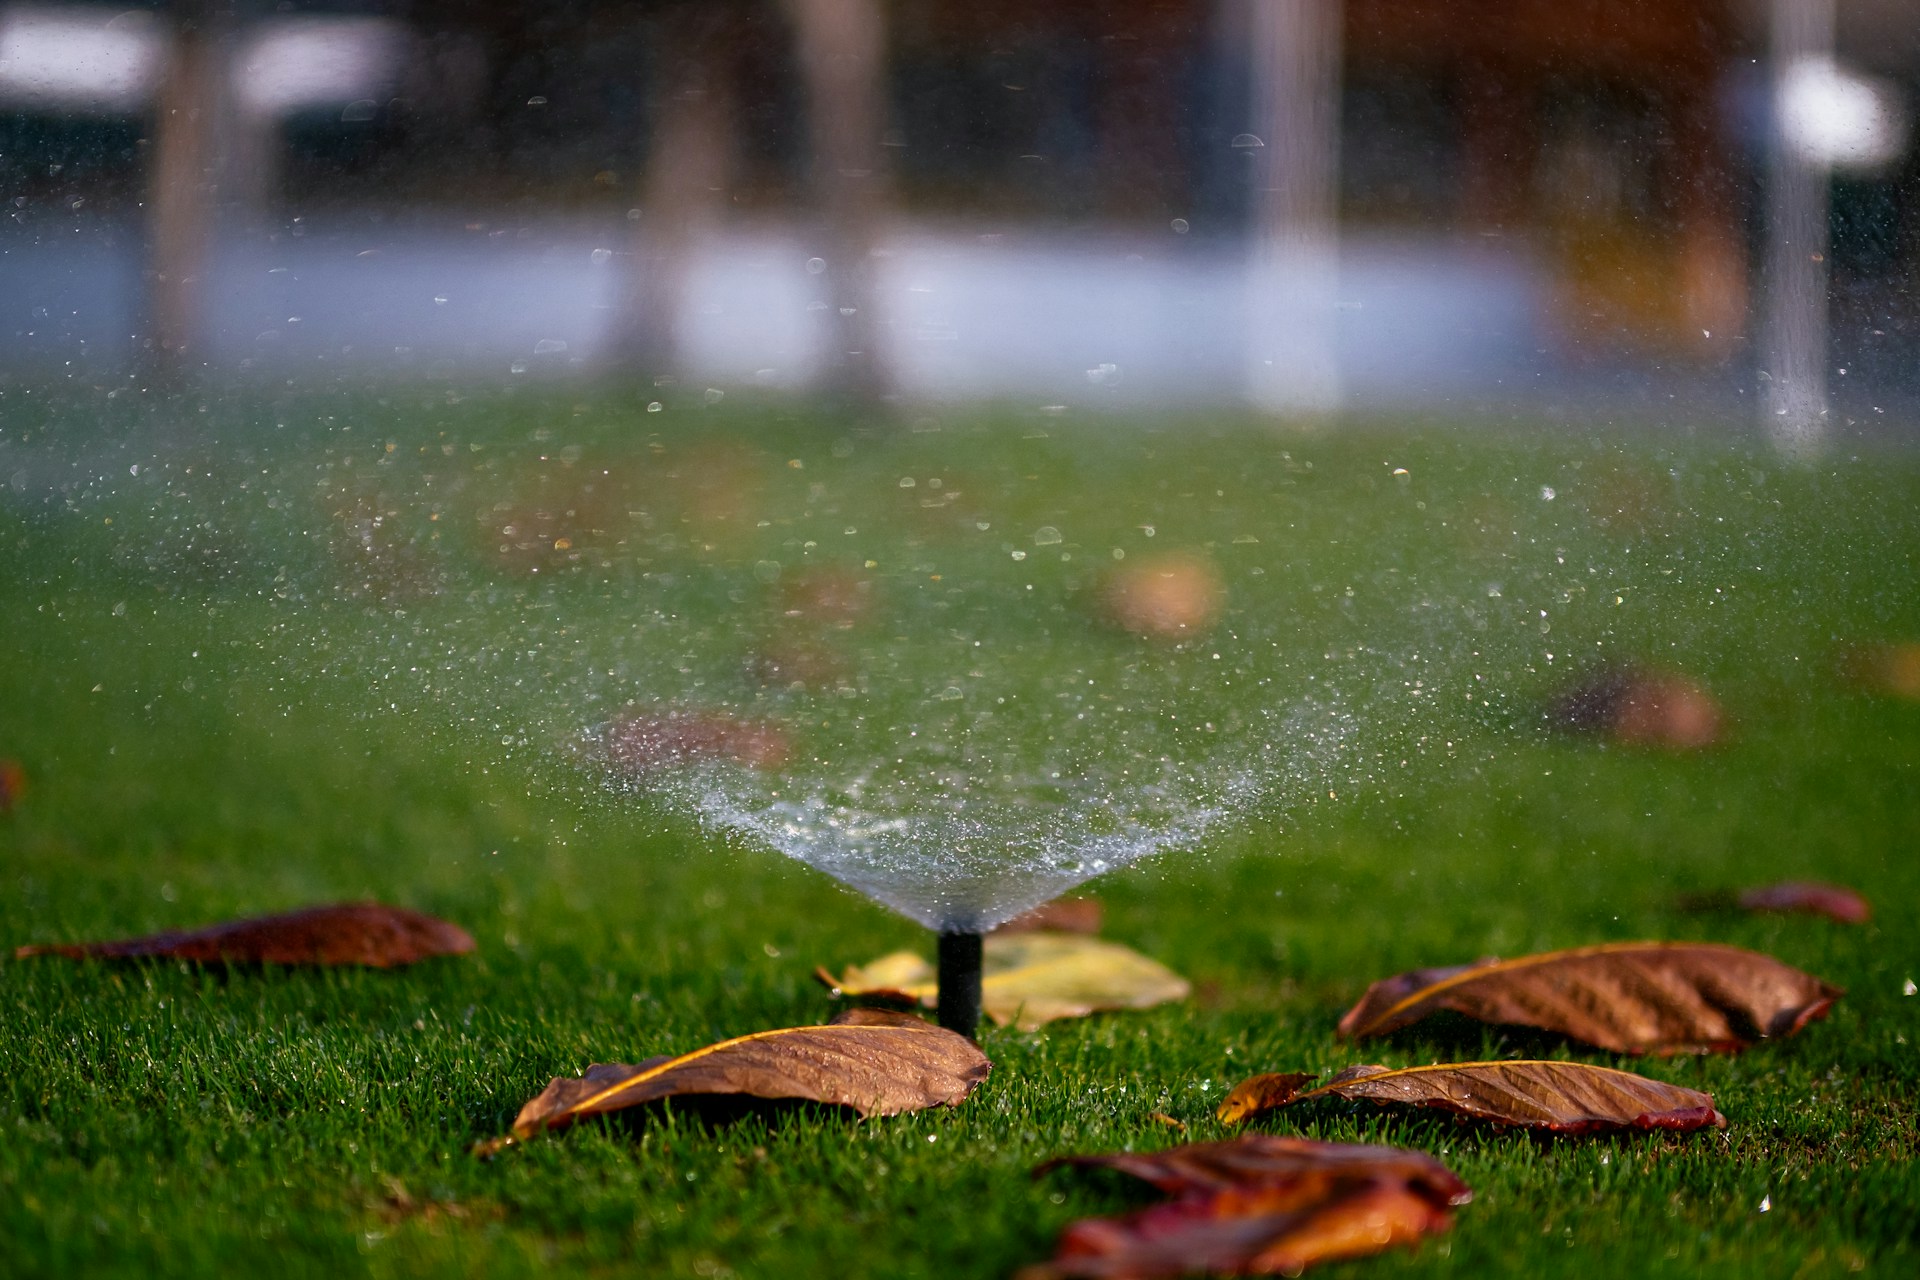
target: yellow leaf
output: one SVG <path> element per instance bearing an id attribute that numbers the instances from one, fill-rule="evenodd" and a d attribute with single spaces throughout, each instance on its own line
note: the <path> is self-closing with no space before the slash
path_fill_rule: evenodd
<path id="1" fill-rule="evenodd" d="M 1144 1008 L 1189 996 L 1190 983 L 1161 964 L 1121 944 L 1079 934 L 1034 932 L 991 936 L 985 940 L 983 959 L 983 1008 L 996 1024 L 1031 1031 L 1055 1019 L 1084 1016 L 1103 1010 Z M 915 1000 L 929 1007 L 938 1005 L 935 969 L 926 960 L 912 952 L 896 952 L 863 966 L 850 966 L 837 978 L 822 971 L 822 980 L 844 995 Z"/>

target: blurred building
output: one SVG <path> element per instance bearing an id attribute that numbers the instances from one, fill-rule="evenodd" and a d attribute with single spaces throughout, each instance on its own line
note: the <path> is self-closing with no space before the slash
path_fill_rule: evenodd
<path id="1" fill-rule="evenodd" d="M 1269 141 L 1248 127 L 1261 76 L 1246 35 L 1255 0 L 981 0 L 965 5 L 847 0 L 570 0 L 538 6 L 417 0 L 412 4 L 0 5 L 0 373 L 131 368 L 153 330 L 155 179 L 182 30 L 205 32 L 222 82 L 192 103 L 219 154 L 188 159 L 204 198 L 183 216 L 207 233 L 197 355 L 219 367 L 369 367 L 410 373 L 604 368 L 807 386 L 837 346 L 871 341 L 905 393 L 1201 402 L 1237 397 L 1242 280 Z M 1602 386 L 1739 394 L 1751 379 L 1765 143 L 1775 124 L 1759 0 L 1481 0 L 1323 0 L 1335 20 L 1337 278 L 1331 341 L 1352 403 L 1554 397 Z M 1840 0 L 1834 78 L 1817 105 L 1842 133 L 1830 191 L 1835 383 L 1913 389 L 1920 378 L 1920 164 L 1902 116 L 1920 101 L 1920 29 L 1909 0 Z M 806 64 L 804 30 L 846 4 L 883 22 L 869 162 L 859 162 L 857 206 L 832 196 L 854 165 L 812 165 L 823 143 L 808 121 L 824 73 Z M 855 258 L 878 254 L 869 303 L 831 292 L 834 227 L 870 208 Z M 823 328 L 850 308 L 874 312 L 872 337 Z"/>

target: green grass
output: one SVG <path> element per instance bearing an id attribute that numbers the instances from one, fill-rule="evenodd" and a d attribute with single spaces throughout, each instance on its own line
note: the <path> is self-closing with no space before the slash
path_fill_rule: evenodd
<path id="1" fill-rule="evenodd" d="M 1359 1049 L 1333 1040 L 1333 1022 L 1370 980 L 1409 967 L 1618 939 L 1711 938 L 1763 949 L 1849 989 L 1829 1020 L 1738 1056 L 1619 1063 L 1714 1093 L 1726 1132 L 1547 1141 L 1359 1107 L 1290 1111 L 1255 1127 L 1436 1151 L 1477 1190 L 1448 1238 L 1324 1274 L 1910 1275 L 1920 1264 L 1920 997 L 1920 707 L 1847 689 L 1834 664 L 1842 644 L 1920 637 L 1920 460 L 1874 452 L 1796 470 L 1724 441 L 1484 435 L 1437 424 L 1376 424 L 1318 438 L 1278 437 L 1242 424 L 976 416 L 889 436 L 771 410 L 537 394 L 139 408 L 75 397 L 49 407 L 15 391 L 0 408 L 1 468 L 22 478 L 0 501 L 0 754 L 24 761 L 33 789 L 0 824 L 0 943 L 115 936 L 363 895 L 422 908 L 466 924 L 480 953 L 397 973 L 205 972 L 184 967 L 0 961 L 0 1230 L 7 1274 L 998 1276 L 1045 1256 L 1065 1223 L 1144 1202 L 1120 1180 L 1027 1171 L 1049 1155 L 1176 1142 L 1156 1110 L 1210 1139 L 1223 1092 L 1251 1072 L 1553 1053 L 1614 1062 L 1543 1038 L 1438 1022 Z M 921 931 L 774 853 L 715 840 L 672 806 L 602 793 L 566 756 L 567 737 L 623 699 L 659 688 L 772 714 L 810 703 L 751 683 L 744 661 L 777 625 L 767 578 L 808 560 L 874 567 L 889 596 L 860 650 L 878 725 L 836 726 L 820 750 L 852 749 L 922 714 L 902 690 L 949 676 L 951 634 L 1007 636 L 995 686 L 1034 694 L 1065 673 L 1095 672 L 1217 711 L 1232 746 L 1263 739 L 1249 709 L 1332 688 L 1343 720 L 1333 750 L 1273 745 L 1287 781 L 1257 813 L 1185 850 L 1095 881 L 1110 933 L 1192 977 L 1197 997 L 1182 1006 L 982 1036 L 995 1073 L 962 1108 L 864 1123 L 805 1107 L 717 1123 L 671 1108 L 627 1125 L 586 1125 L 482 1163 L 467 1156 L 550 1077 L 830 1015 L 810 972 L 925 941 Z M 1653 661 L 1703 679 L 1729 712 L 1729 743 L 1693 756 L 1626 751 L 1546 733 L 1536 709 L 1567 671 L 1609 656 Z M 1216 645 L 1169 653 L 1102 629 L 1088 603 L 1110 549 L 1208 547 L 1232 592 Z M 573 553 L 500 563 L 479 517 L 601 463 L 622 482 L 614 516 L 579 521 Z M 1871 926 L 1681 911 L 1680 895 L 1794 876 L 1851 883 L 1877 906 Z M 1046 714 L 1009 718 L 1012 753 L 1038 751 Z M 1157 751 L 1192 742 L 1166 725 L 1141 730 Z M 935 474 L 965 498 L 924 507 Z M 963 586 L 941 614 L 930 573 Z"/>

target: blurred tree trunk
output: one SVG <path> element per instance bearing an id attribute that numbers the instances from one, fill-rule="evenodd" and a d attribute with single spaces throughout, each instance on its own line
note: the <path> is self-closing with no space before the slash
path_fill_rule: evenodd
<path id="1" fill-rule="evenodd" d="M 1248 396 L 1254 407 L 1269 413 L 1315 417 L 1336 412 L 1341 397 L 1334 347 L 1341 9 L 1338 0 L 1247 0 L 1244 15 L 1251 84 L 1249 134 L 1240 144 L 1253 148 L 1255 175 L 1251 214 L 1251 253 L 1247 278 Z"/>
<path id="2" fill-rule="evenodd" d="M 806 100 L 812 193 L 824 225 L 816 253 L 825 267 L 811 277 L 821 292 L 811 301 L 828 320 L 829 335 L 822 391 L 869 407 L 878 403 L 890 384 L 879 347 L 880 321 L 876 311 L 876 245 L 885 198 L 885 179 L 881 169 L 881 141 L 886 119 L 885 72 L 886 36 L 884 14 L 878 0 L 787 0 Z"/>
<path id="3" fill-rule="evenodd" d="M 1835 0 L 1772 0 L 1770 7 L 1770 66 L 1773 108 L 1767 160 L 1767 219 L 1760 402 L 1762 425 L 1780 449 L 1792 455 L 1817 451 L 1827 430 L 1827 401 L 1829 177 L 1825 164 L 1796 153 L 1780 118 L 1789 73 L 1804 60 L 1831 57 L 1835 30 Z"/>
<path id="4" fill-rule="evenodd" d="M 629 275 L 619 301 L 610 348 L 611 358 L 626 370 L 643 376 L 676 373 L 679 357 L 677 326 L 688 305 L 688 283 L 694 254 L 723 218 L 733 166 L 734 97 L 730 53 L 742 16 L 739 7 L 724 0 L 698 0 L 673 6 L 660 17 L 651 129 Z"/>
<path id="5" fill-rule="evenodd" d="M 204 359 L 206 278 L 218 219 L 221 152 L 231 102 L 226 21 L 212 0 L 177 0 L 170 10 L 171 26 L 166 68 L 158 91 L 149 174 L 149 257 L 147 266 L 149 330 L 145 343 L 150 369 L 159 377 L 179 377 Z"/>

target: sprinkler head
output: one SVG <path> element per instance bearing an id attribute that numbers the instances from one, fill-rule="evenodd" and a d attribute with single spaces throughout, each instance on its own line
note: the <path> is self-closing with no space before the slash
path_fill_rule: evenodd
<path id="1" fill-rule="evenodd" d="M 982 974 L 983 936 L 976 932 L 943 932 L 938 935 L 938 1022 L 944 1028 L 974 1039 L 982 1009 Z"/>

